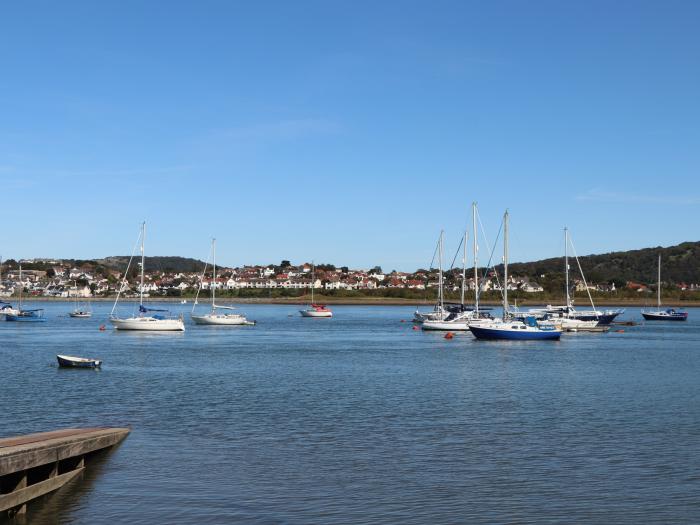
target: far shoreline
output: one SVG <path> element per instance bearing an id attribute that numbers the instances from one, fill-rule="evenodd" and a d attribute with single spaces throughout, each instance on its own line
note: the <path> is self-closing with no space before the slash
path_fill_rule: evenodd
<path id="1" fill-rule="evenodd" d="M 320 297 L 315 299 L 316 303 L 333 305 L 380 306 L 408 306 L 423 307 L 435 305 L 435 300 L 423 300 L 382 297 Z M 227 297 L 218 298 L 221 304 L 301 305 L 309 304 L 311 297 L 296 297 L 259 298 Z M 641 307 L 656 307 L 656 302 L 620 298 L 616 300 L 608 299 L 593 300 L 596 306 Z M 194 298 L 186 297 L 144 297 L 144 302 L 157 303 L 172 303 L 186 305 L 194 305 Z M 527 300 L 516 303 L 520 307 L 524 307 L 565 304 L 563 300 Z M 40 297 L 29 297 L 24 299 L 25 302 L 45 302 L 74 303 L 76 298 Z M 674 300 L 670 298 L 663 301 L 666 306 L 687 307 L 700 307 L 700 300 Z M 79 302 L 89 302 L 110 303 L 114 302 L 114 297 L 96 297 L 94 298 L 79 298 Z M 502 302 L 494 300 L 483 300 L 479 303 L 484 306 L 501 306 Z M 580 309 L 590 308 L 590 302 L 579 298 L 575 305 Z M 139 298 L 128 297 L 119 299 L 124 303 L 139 303 Z M 198 301 L 199 306 L 210 303 L 210 297 L 205 297 Z M 16 301 L 18 297 L 5 297 L 0 300 L 9 302 Z M 453 300 L 445 300 L 446 304 L 458 302 Z M 182 304 L 183 299 L 188 302 Z"/>

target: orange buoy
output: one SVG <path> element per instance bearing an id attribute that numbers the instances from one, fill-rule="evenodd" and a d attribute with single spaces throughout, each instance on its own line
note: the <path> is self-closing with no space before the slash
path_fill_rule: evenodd
<path id="1" fill-rule="evenodd" d="M 100 324 L 99 330 L 101 331 L 105 331 L 106 329 L 105 325 L 103 323 L 101 326 Z"/>
<path id="2" fill-rule="evenodd" d="M 453 339 L 454 335 L 452 332 L 447 332 L 444 337 L 446 339 Z"/>

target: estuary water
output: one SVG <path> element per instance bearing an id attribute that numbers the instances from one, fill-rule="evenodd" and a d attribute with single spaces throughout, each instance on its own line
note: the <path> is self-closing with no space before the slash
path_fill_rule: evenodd
<path id="1" fill-rule="evenodd" d="M 250 305 L 241 309 L 258 322 L 256 327 L 199 327 L 188 322 L 186 333 L 155 334 L 114 332 L 106 322 L 111 304 L 95 304 L 93 319 L 68 319 L 69 304 L 46 303 L 47 323 L 32 325 L 0 322 L 0 358 L 4 372 L 0 384 L 0 437 L 69 427 L 131 426 L 131 435 L 117 448 L 91 462 L 82 478 L 30 507 L 24 522 L 34 524 L 164 523 L 327 524 L 372 523 L 433 524 L 482 523 L 700 523 L 700 309 L 691 309 L 688 323 L 648 323 L 605 334 L 568 334 L 559 342 L 481 342 L 466 333 L 447 341 L 441 334 L 412 330 L 412 307 L 336 306 L 334 319 L 302 319 L 294 306 Z M 104 359 L 102 371 L 58 369 L 55 360 L 56 353 Z M 632 308 L 620 318 L 641 321 L 638 309 Z M 188 305 L 169 305 L 175 311 L 189 312 Z"/>

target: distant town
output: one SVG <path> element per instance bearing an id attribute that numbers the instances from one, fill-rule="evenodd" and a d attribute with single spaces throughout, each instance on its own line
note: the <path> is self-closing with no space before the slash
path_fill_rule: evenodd
<path id="1" fill-rule="evenodd" d="M 151 297 L 189 297 L 195 295 L 200 288 L 206 296 L 214 288 L 217 294 L 232 296 L 302 296 L 312 288 L 326 295 L 387 295 L 397 297 L 435 297 L 439 275 L 436 269 L 420 269 L 412 273 L 396 271 L 385 272 L 378 266 L 368 269 L 353 269 L 326 264 L 313 265 L 308 262 L 295 265 L 286 260 L 278 264 L 217 268 L 217 275 L 214 281 L 210 266 L 203 272 L 204 262 L 176 257 L 148 257 L 142 290 L 140 281 L 138 264 L 134 263 L 127 278 L 114 265 L 125 262 L 122 257 L 93 261 L 42 259 L 8 260 L 0 264 L 0 297 L 9 297 L 18 294 L 20 287 L 26 296 L 64 298 L 113 297 L 120 289 L 124 297 L 133 297 L 142 293 Z M 535 297 L 563 291 L 563 271 L 535 276 L 511 274 L 507 286 L 508 290 L 516 296 Z M 611 295 L 621 292 L 626 296 L 654 291 L 656 285 L 631 281 L 623 282 L 585 282 L 581 279 L 572 279 L 570 283 L 572 291 L 602 295 Z M 497 271 L 480 269 L 480 287 L 485 296 L 491 292 L 500 293 L 503 285 Z M 462 270 L 454 268 L 444 273 L 445 290 L 449 296 L 458 297 L 462 287 Z M 469 270 L 463 286 L 471 297 L 477 285 L 473 276 L 473 270 Z M 700 291 L 698 284 L 678 283 L 673 285 L 675 291 Z M 148 271 L 148 265 L 161 269 Z M 190 266 L 190 271 L 182 270 L 186 266 Z"/>

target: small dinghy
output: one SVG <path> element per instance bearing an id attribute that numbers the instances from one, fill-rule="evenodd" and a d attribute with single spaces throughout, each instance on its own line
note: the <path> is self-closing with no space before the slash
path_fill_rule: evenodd
<path id="1" fill-rule="evenodd" d="M 94 368 L 99 368 L 102 362 L 101 360 L 86 358 L 62 355 L 56 355 L 60 367 Z"/>

